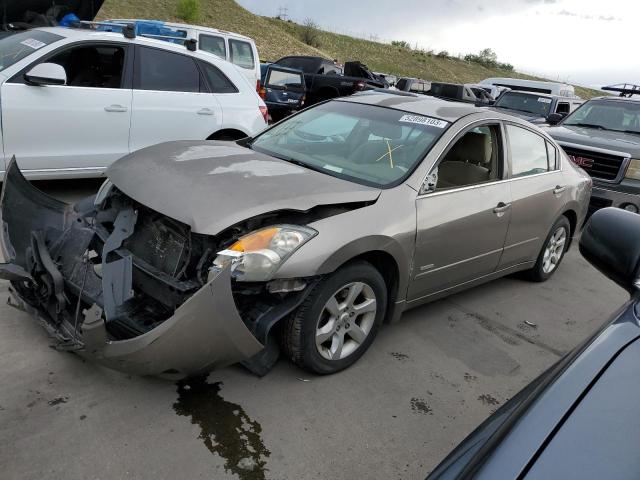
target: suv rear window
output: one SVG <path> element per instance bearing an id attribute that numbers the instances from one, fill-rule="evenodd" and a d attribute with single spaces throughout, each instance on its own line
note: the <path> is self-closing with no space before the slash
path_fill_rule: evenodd
<path id="1" fill-rule="evenodd" d="M 249 69 L 253 69 L 255 65 L 254 57 L 252 47 L 250 43 L 242 41 L 230 39 L 229 41 L 230 57 L 231 62 L 243 68 Z"/>
<path id="2" fill-rule="evenodd" d="M 63 37 L 55 34 L 43 31 L 32 30 L 11 35 L 0 40 L 0 71 L 2 71 L 37 51 L 43 47 L 50 45 L 62 39 Z"/>
<path id="3" fill-rule="evenodd" d="M 179 54 L 152 48 L 140 47 L 137 51 L 135 63 L 134 89 L 145 90 L 185 92 L 200 92 L 200 74 L 196 64 L 192 58 Z"/>
<path id="4" fill-rule="evenodd" d="M 202 69 L 203 69 L 206 76 L 212 93 L 235 93 L 239 91 L 234 84 L 216 67 L 205 62 L 201 62 Z"/>

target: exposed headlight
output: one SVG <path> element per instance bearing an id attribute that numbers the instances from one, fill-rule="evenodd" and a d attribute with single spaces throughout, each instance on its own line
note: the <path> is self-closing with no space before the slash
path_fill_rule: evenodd
<path id="1" fill-rule="evenodd" d="M 307 227 L 287 225 L 283 225 L 260 229 L 240 239 L 226 250 L 219 252 L 214 264 L 217 268 L 223 268 L 231 262 L 233 275 L 236 280 L 248 282 L 269 281 L 284 261 L 303 245 L 317 234 L 317 231 Z"/>
<path id="2" fill-rule="evenodd" d="M 640 160 L 636 159 L 632 159 L 629 164 L 626 172 L 625 177 L 631 179 L 640 180 Z"/>

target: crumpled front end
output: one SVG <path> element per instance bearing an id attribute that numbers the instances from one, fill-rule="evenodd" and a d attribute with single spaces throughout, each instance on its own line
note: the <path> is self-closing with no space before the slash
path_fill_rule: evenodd
<path id="1" fill-rule="evenodd" d="M 252 358 L 265 349 L 238 312 L 232 291 L 230 270 L 212 268 L 212 258 L 218 248 L 215 238 L 192 234 L 188 227 L 137 204 L 118 192 L 113 193 L 108 183 L 96 197 L 71 205 L 53 199 L 32 186 L 21 174 L 13 160 L 6 173 L 0 208 L 0 262 L 0 278 L 11 281 L 13 298 L 19 305 L 39 318 L 50 333 L 59 340 L 59 348 L 71 350 L 113 369 L 143 375 L 156 375 L 178 378 L 196 374 Z"/>

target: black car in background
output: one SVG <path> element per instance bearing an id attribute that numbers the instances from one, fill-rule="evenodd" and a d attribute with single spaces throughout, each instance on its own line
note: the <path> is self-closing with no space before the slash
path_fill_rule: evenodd
<path id="1" fill-rule="evenodd" d="M 376 78 L 374 79 L 365 74 L 362 70 L 363 65 L 358 62 L 348 62 L 345 66 L 345 71 L 333 61 L 322 57 L 306 56 L 287 56 L 275 61 L 275 65 L 303 71 L 307 93 L 307 105 L 311 105 L 321 101 L 344 96 L 348 96 L 361 91 L 385 87 L 386 82 Z M 349 76 L 344 74 L 347 70 L 351 73 L 358 73 L 358 76 Z M 353 63 L 353 68 L 349 68 L 349 63 Z"/>
<path id="2" fill-rule="evenodd" d="M 620 209 L 608 208 L 596 212 L 586 226 L 580 241 L 580 249 L 584 257 L 603 273 L 631 293 L 631 299 L 597 332 L 526 387 L 490 417 L 458 446 L 429 476 L 427 480 L 480 479 L 494 480 L 529 479 L 602 479 L 631 480 L 640 478 L 640 415 L 638 411 L 640 400 L 640 216 Z"/>
<path id="3" fill-rule="evenodd" d="M 272 120 L 277 122 L 305 106 L 306 92 L 303 73 L 299 70 L 292 69 L 268 63 L 261 63 L 261 86 L 259 92 L 260 97 L 264 100 Z"/>

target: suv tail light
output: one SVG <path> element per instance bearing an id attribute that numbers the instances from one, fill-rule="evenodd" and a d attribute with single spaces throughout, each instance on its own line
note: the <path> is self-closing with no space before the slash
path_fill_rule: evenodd
<path id="1" fill-rule="evenodd" d="M 266 100 L 267 95 L 267 91 L 265 87 L 264 86 L 260 86 L 258 90 L 258 93 L 261 99 Z"/>
<path id="2" fill-rule="evenodd" d="M 261 82 L 262 81 L 258 80 L 256 82 L 256 91 L 259 92 L 260 92 L 261 88 Z"/>
<path id="3" fill-rule="evenodd" d="M 269 117 L 268 108 L 265 106 L 260 106 L 259 109 L 264 119 L 265 123 L 268 123 L 269 119 Z"/>
<path id="4" fill-rule="evenodd" d="M 354 87 L 355 91 L 364 91 L 366 86 L 365 82 L 361 81 L 358 81 L 354 82 Z"/>

